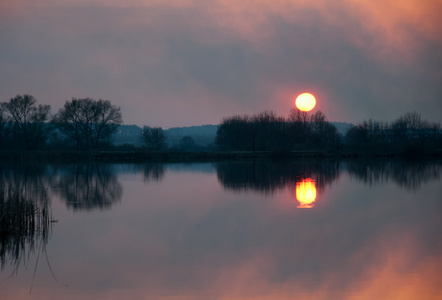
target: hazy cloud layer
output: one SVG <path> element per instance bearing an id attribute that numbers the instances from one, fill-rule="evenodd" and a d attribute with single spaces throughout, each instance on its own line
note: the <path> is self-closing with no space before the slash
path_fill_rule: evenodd
<path id="1" fill-rule="evenodd" d="M 218 123 L 222 117 L 240 113 L 254 113 L 270 108 L 285 116 L 293 105 L 293 98 L 304 90 L 317 94 L 318 106 L 333 121 L 357 122 L 368 118 L 391 120 L 408 111 L 418 111 L 426 118 L 441 122 L 442 104 L 442 1 L 384 1 L 381 5 L 367 1 L 228 1 L 133 1 L 123 4 L 118 1 L 37 1 L 22 1 L 0 3 L 0 101 L 6 101 L 17 94 L 32 93 L 41 103 L 50 104 L 56 110 L 73 97 L 105 98 L 122 107 L 125 123 L 158 125 L 164 127 Z"/>

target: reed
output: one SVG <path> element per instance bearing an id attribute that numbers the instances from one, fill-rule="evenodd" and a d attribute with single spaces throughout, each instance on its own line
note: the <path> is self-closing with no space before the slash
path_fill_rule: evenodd
<path id="1" fill-rule="evenodd" d="M 4 189 L 0 191 L 0 262 L 2 270 L 6 264 L 18 265 L 22 259 L 26 257 L 25 253 L 34 251 L 35 247 L 42 243 L 47 244 L 51 220 L 49 212 L 48 205 L 38 204 L 9 189 Z"/>

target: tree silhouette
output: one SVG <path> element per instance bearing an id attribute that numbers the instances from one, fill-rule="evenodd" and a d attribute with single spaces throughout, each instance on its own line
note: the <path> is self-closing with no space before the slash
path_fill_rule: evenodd
<path id="1" fill-rule="evenodd" d="M 22 142 L 27 149 L 30 150 L 38 148 L 44 145 L 45 143 L 50 129 L 45 122 L 49 119 L 51 109 L 49 105 L 37 105 L 37 100 L 31 95 L 18 95 L 8 101 L 1 104 L 2 108 L 9 116 L 11 121 L 13 122 L 12 131 L 15 140 Z"/>
<path id="2" fill-rule="evenodd" d="M 235 115 L 235 116 L 224 118 L 219 126 L 217 131 L 215 143 L 220 150 L 254 150 L 254 129 L 251 125 L 250 117 L 246 115 L 245 116 Z"/>
<path id="3" fill-rule="evenodd" d="M 422 119 L 421 115 L 416 112 L 406 113 L 405 115 L 401 116 L 391 124 L 391 130 L 393 134 L 395 141 L 398 143 L 406 145 L 423 143 L 429 139 L 435 140 L 440 129 L 440 123 L 432 123 L 426 120 Z"/>
<path id="4" fill-rule="evenodd" d="M 101 142 L 108 142 L 111 136 L 122 122 L 121 108 L 113 105 L 107 100 L 96 100 L 88 98 L 80 99 L 73 98 L 71 101 L 67 101 L 64 105 L 52 119 L 54 125 L 65 137 L 76 145 L 77 149 L 82 149 L 97 148 Z"/>
<path id="5" fill-rule="evenodd" d="M 431 149 L 436 149 L 442 145 L 442 140 L 441 127 L 440 123 L 436 123 L 430 122 L 421 118 L 420 114 L 414 112 L 412 113 L 407 113 L 391 123 L 381 122 L 370 120 L 360 123 L 349 129 L 345 137 L 347 144 L 350 149 L 361 151 L 374 150 L 382 152 L 390 151 L 394 151 L 401 154 L 415 156 Z"/>
<path id="6" fill-rule="evenodd" d="M 143 126 L 141 134 L 140 139 L 143 144 L 147 146 L 148 149 L 157 151 L 160 150 L 165 149 L 167 145 L 166 143 L 167 137 L 164 131 L 161 127 L 155 127 Z"/>
<path id="7" fill-rule="evenodd" d="M 314 115 L 311 116 L 310 124 L 311 130 L 311 134 L 310 138 L 313 145 L 321 149 L 328 148 L 330 149 L 338 147 L 340 142 L 340 137 L 337 131 L 337 129 L 334 125 L 330 124 L 326 117 L 321 111 L 317 111 Z"/>

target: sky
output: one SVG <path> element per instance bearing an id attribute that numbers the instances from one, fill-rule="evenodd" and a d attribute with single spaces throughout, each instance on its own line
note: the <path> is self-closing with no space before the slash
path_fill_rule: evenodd
<path id="1" fill-rule="evenodd" d="M 223 118 L 237 114 L 253 114 L 271 109 L 281 116 L 287 117 L 297 95 L 304 92 L 314 93 L 318 101 L 314 111 L 321 110 L 332 121 L 359 123 L 370 118 L 381 121 L 392 121 L 405 113 L 416 111 L 425 119 L 442 122 L 442 0 L 271 0 L 136 0 L 132 1 L 100 0 L 0 0 L 0 101 L 7 101 L 18 94 L 31 94 L 42 104 L 51 104 L 53 114 L 72 98 L 106 99 L 121 107 L 124 124 L 159 126 L 165 128 L 220 123 Z"/>

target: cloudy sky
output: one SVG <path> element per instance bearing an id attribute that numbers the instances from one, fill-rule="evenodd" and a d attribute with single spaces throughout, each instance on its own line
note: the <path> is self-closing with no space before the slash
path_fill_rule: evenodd
<path id="1" fill-rule="evenodd" d="M 416 111 L 429 120 L 442 122 L 442 0 L 337 0 L 333 1 L 321 0 L 140 0 L 128 1 L 106 0 L 0 0 L 0 101 L 6 101 L 18 94 L 33 94 L 41 104 L 51 104 L 54 113 L 69 99 L 86 97 L 107 99 L 122 108 L 124 123 L 131 124 L 170 127 L 220 123 L 221 118 L 235 114 L 251 114 L 270 109 L 285 117 L 293 106 L 296 95 L 308 91 L 316 95 L 318 104 L 315 110 L 322 110 L 331 121 L 358 122 L 369 118 L 390 121 L 407 112 Z"/>

